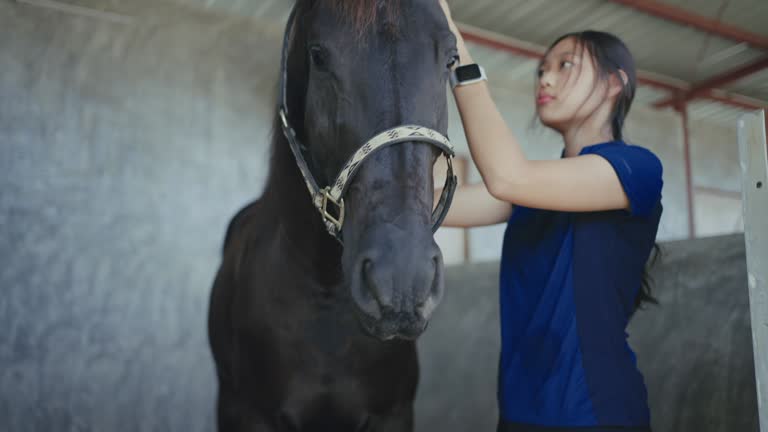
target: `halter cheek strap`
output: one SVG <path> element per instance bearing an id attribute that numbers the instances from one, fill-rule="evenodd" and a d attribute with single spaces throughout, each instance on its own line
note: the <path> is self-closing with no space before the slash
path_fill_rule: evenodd
<path id="1" fill-rule="evenodd" d="M 321 189 L 310 171 L 303 154 L 303 147 L 288 119 L 287 96 L 287 61 L 292 27 L 296 11 L 295 6 L 289 17 L 284 37 L 282 55 L 282 65 L 280 79 L 279 112 L 283 134 L 285 135 L 307 187 L 314 205 L 320 213 L 327 231 L 340 242 L 345 210 L 343 197 L 352 179 L 363 162 L 374 153 L 388 146 L 404 142 L 425 142 L 438 147 L 446 158 L 448 169 L 446 180 L 441 197 L 432 215 L 432 232 L 438 229 L 448 211 L 457 183 L 452 164 L 452 159 L 455 155 L 453 147 L 447 137 L 431 129 L 415 125 L 398 126 L 380 133 L 361 146 L 344 165 L 333 184 Z M 331 213 L 330 205 L 334 207 Z"/>

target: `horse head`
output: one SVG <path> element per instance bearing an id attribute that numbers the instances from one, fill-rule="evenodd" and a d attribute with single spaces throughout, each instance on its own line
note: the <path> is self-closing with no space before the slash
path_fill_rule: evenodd
<path id="1" fill-rule="evenodd" d="M 447 130 L 447 109 L 446 86 L 451 66 L 457 59 L 455 40 L 437 0 L 299 0 L 293 15 L 293 30 L 286 40 L 284 80 L 293 84 L 286 87 L 286 124 L 295 125 L 295 133 L 307 166 L 319 185 L 333 185 L 339 173 L 371 138 L 399 126 L 416 125 L 445 136 Z M 399 338 L 414 339 L 422 333 L 444 290 L 442 253 L 433 239 L 433 165 L 441 153 L 441 148 L 421 139 L 410 139 L 406 133 L 395 144 L 382 148 L 358 163 L 344 188 L 343 225 L 339 223 L 339 237 L 343 238 L 342 269 L 361 323 L 367 332 L 381 339 Z"/>

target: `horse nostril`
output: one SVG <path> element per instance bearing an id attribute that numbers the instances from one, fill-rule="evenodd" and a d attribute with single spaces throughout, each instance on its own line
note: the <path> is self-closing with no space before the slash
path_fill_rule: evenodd
<path id="1" fill-rule="evenodd" d="M 442 298 L 443 287 L 442 274 L 442 259 L 439 253 L 430 260 L 430 265 L 429 274 L 432 278 L 425 281 L 429 287 L 424 293 L 420 300 L 416 305 L 416 312 L 423 320 L 428 320 Z"/>
<path id="2" fill-rule="evenodd" d="M 414 323 L 420 323 L 429 318 L 441 299 L 443 290 L 442 269 L 442 256 L 436 244 L 425 244 L 414 241 L 414 250 L 406 253 L 394 254 L 386 242 L 381 241 L 382 245 L 357 253 L 358 257 L 351 279 L 350 289 L 358 310 L 365 318 L 379 321 L 379 324 L 393 327 L 404 328 Z M 403 240 L 398 237 L 400 243 L 410 244 L 410 239 Z M 395 231 L 396 236 L 403 234 Z"/>
<path id="3" fill-rule="evenodd" d="M 430 287 L 423 299 L 417 304 L 418 307 L 422 307 L 432 298 L 438 297 L 440 294 L 440 258 L 437 256 L 430 261 L 431 265 L 429 274 L 431 275 L 431 280 L 426 280 Z"/>
<path id="4" fill-rule="evenodd" d="M 388 272 L 382 272 L 381 268 L 376 269 L 373 261 L 367 258 L 363 264 L 363 280 L 364 284 L 363 288 L 365 300 L 374 302 L 383 316 L 393 311 L 393 306 L 391 303 L 389 294 L 383 290 L 391 289 L 387 283 L 386 277 Z"/>
<path id="5" fill-rule="evenodd" d="M 378 304 L 378 299 L 374 297 L 376 297 L 375 289 L 371 289 L 375 284 L 372 273 L 373 267 L 373 262 L 369 259 L 365 259 L 362 264 L 363 280 L 364 286 L 362 290 L 363 300 L 367 302 L 376 300 Z"/>
<path id="6" fill-rule="evenodd" d="M 367 315 L 375 319 L 381 319 L 382 313 L 380 303 L 376 289 L 374 270 L 374 264 L 371 259 L 365 258 L 359 263 L 358 272 L 352 284 L 351 289 L 352 296 L 355 302 L 362 311 Z"/>
<path id="7" fill-rule="evenodd" d="M 441 294 L 441 283 L 442 271 L 441 273 L 442 265 L 442 260 L 440 256 L 435 256 L 432 261 L 434 266 L 433 273 L 433 278 L 431 287 L 430 294 L 438 298 Z"/>

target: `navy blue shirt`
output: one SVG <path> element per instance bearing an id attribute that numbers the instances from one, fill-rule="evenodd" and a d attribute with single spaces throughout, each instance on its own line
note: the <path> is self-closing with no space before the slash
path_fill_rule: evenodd
<path id="1" fill-rule="evenodd" d="M 502 349 L 499 367 L 499 407 L 502 420 L 511 423 L 560 427 L 621 426 L 647 427 L 650 423 L 646 389 L 633 352 L 627 342 L 626 326 L 634 310 L 634 301 L 641 287 L 642 273 L 653 246 L 661 214 L 662 166 L 658 158 L 647 149 L 617 141 L 585 147 L 579 155 L 594 154 L 603 157 L 612 165 L 629 200 L 631 210 L 574 213 L 542 210 L 516 206 L 506 228 L 500 274 L 500 301 Z"/>

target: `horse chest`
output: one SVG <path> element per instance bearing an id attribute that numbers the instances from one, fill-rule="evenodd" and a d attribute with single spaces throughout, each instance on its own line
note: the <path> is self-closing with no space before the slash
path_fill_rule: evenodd
<path id="1" fill-rule="evenodd" d="M 240 286 L 234 306 L 240 343 L 242 372 L 249 378 L 244 382 L 251 390 L 258 405 L 277 407 L 298 419 L 322 418 L 332 412 L 337 418 L 358 422 L 367 412 L 387 412 L 412 400 L 417 380 L 418 368 L 414 342 L 398 340 L 383 342 L 364 333 L 355 314 L 355 308 L 346 286 L 336 286 L 328 290 L 290 260 L 278 260 L 264 255 L 249 271 L 247 282 Z"/>
<path id="2" fill-rule="evenodd" d="M 287 400 L 307 401 L 319 398 L 342 398 L 346 401 L 351 395 L 365 399 L 362 395 L 375 388 L 382 399 L 391 399 L 391 403 L 399 397 L 383 389 L 397 388 L 401 386 L 410 387 L 417 373 L 415 344 L 407 341 L 394 341 L 382 342 L 363 333 L 348 301 L 339 299 L 329 302 L 318 302 L 304 296 L 300 301 L 284 299 L 262 306 L 261 320 L 257 327 L 264 336 L 257 338 L 261 352 L 270 352 L 271 364 L 260 372 L 278 376 Z"/>

